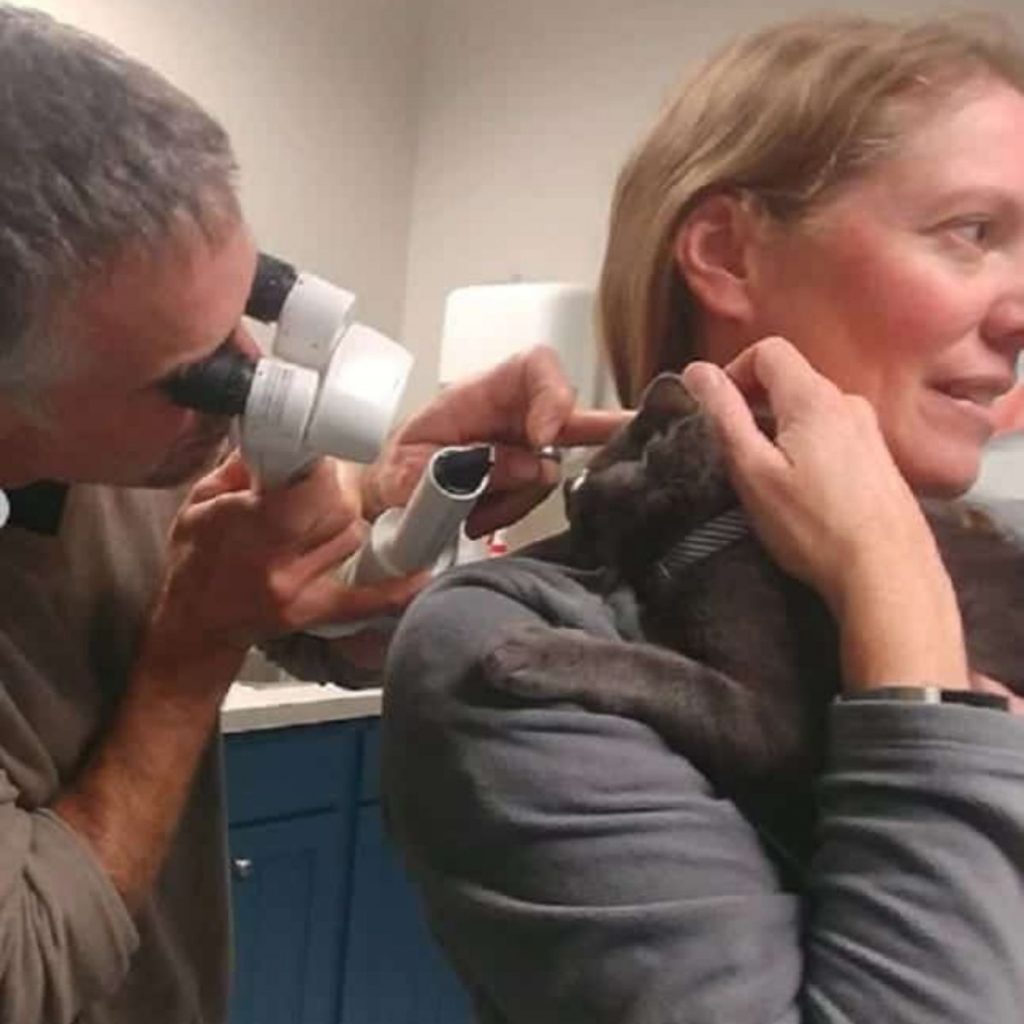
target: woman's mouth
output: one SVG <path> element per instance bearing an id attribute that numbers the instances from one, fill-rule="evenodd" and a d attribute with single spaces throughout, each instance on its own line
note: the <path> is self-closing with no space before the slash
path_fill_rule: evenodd
<path id="1" fill-rule="evenodd" d="M 940 400 L 945 407 L 956 411 L 958 417 L 975 424 L 977 429 L 983 433 L 986 439 L 994 432 L 993 406 L 997 399 L 1015 383 L 1012 378 L 989 376 L 987 377 L 965 378 L 934 385 L 930 389 Z"/>

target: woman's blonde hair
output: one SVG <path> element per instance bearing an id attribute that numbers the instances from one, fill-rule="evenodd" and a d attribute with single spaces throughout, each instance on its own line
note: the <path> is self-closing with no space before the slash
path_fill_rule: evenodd
<path id="1" fill-rule="evenodd" d="M 1006 23 L 991 16 L 966 15 L 898 23 L 853 16 L 819 17 L 774 26 L 733 44 L 703 66 L 674 97 L 623 168 L 615 190 L 598 300 L 599 328 L 623 405 L 633 405 L 648 382 L 662 370 L 678 370 L 696 354 L 691 299 L 673 259 L 674 241 L 684 219 L 700 198 L 718 190 L 751 194 L 770 217 L 791 222 L 805 215 L 837 187 L 891 152 L 909 123 L 907 113 L 942 100 L 961 84 L 992 74 L 1024 92 L 1024 51 Z"/>

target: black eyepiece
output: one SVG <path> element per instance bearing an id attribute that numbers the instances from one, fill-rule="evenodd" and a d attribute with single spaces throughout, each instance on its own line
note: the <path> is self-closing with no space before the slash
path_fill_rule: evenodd
<path id="1" fill-rule="evenodd" d="M 163 382 L 162 388 L 174 404 L 209 414 L 234 416 L 243 414 L 252 383 L 256 365 L 250 357 L 239 351 L 229 339 L 205 360 L 176 371 Z"/>
<path id="2" fill-rule="evenodd" d="M 292 265 L 265 253 L 260 252 L 255 276 L 245 310 L 245 314 L 263 323 L 277 322 L 282 308 L 298 277 L 298 273 Z"/>

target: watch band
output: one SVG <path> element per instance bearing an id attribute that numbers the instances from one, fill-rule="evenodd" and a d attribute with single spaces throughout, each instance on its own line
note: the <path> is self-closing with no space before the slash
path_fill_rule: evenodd
<path id="1" fill-rule="evenodd" d="M 945 689 L 932 685 L 919 686 L 903 685 L 887 685 L 873 688 L 838 697 L 841 702 L 888 701 L 936 704 L 955 704 L 1008 712 L 1010 708 L 1008 696 L 1000 694 L 971 690 Z"/>

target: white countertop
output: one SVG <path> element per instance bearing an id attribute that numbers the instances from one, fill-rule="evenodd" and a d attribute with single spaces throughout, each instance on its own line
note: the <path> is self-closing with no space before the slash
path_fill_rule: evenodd
<path id="1" fill-rule="evenodd" d="M 233 733 L 355 718 L 376 716 L 380 715 L 382 692 L 380 688 L 351 690 L 332 684 L 320 684 L 293 680 L 285 682 L 236 682 L 230 689 L 221 709 L 221 727 L 223 732 Z"/>

